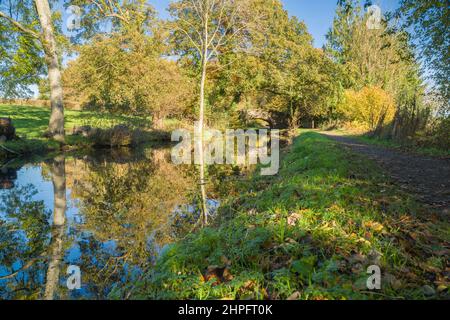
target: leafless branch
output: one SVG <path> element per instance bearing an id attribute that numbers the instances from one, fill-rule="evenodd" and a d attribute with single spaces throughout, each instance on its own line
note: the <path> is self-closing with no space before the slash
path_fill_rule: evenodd
<path id="1" fill-rule="evenodd" d="M 115 18 L 119 19 L 120 20 L 126 24 L 129 24 L 129 20 L 125 17 L 129 15 L 123 12 L 121 8 L 118 8 L 120 14 L 115 12 L 113 5 L 110 0 L 108 0 L 108 4 L 104 1 L 102 1 L 102 4 L 94 0 L 91 2 L 97 7 L 100 12 L 104 17 Z M 109 12 L 108 12 L 103 8 L 105 7 L 107 8 Z"/>
<path id="2" fill-rule="evenodd" d="M 176 29 L 180 31 L 186 35 L 193 46 L 197 49 L 201 56 L 203 56 L 203 54 L 202 50 L 198 45 L 192 38 L 189 33 L 185 30 L 179 27 L 176 27 Z"/>

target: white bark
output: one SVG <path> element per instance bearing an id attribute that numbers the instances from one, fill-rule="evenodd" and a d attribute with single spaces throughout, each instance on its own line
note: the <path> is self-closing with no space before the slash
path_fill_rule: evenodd
<path id="1" fill-rule="evenodd" d="M 207 69 L 210 59 L 219 55 L 219 49 L 231 41 L 239 40 L 247 26 L 246 22 L 237 24 L 239 13 L 243 13 L 246 2 L 236 2 L 233 0 L 192 0 L 183 2 L 185 6 L 180 8 L 180 15 L 179 20 L 184 27 L 178 27 L 178 30 L 182 32 L 190 42 L 192 47 L 196 49 L 201 59 L 201 69 L 199 113 L 199 129 L 200 141 L 196 141 L 196 149 L 199 153 L 199 165 L 203 223 L 207 224 L 208 220 L 207 213 L 207 202 L 205 186 L 206 182 L 205 177 L 204 146 L 205 102 L 205 89 L 207 78 Z M 183 14 L 184 9 L 191 11 L 197 20 L 195 24 L 190 23 L 188 18 L 184 19 Z M 242 40 L 242 45 L 246 42 Z"/>
<path id="2" fill-rule="evenodd" d="M 50 252 L 49 261 L 49 265 L 47 270 L 44 297 L 45 300 L 53 300 L 58 289 L 60 273 L 61 263 L 63 259 L 63 240 L 65 224 L 66 200 L 66 189 L 65 166 L 65 160 L 63 155 L 55 158 L 50 166 L 54 191 L 54 202 L 53 221 L 51 242 L 49 248 Z"/>
<path id="3" fill-rule="evenodd" d="M 209 39 L 208 38 L 208 15 L 206 12 L 204 19 L 203 42 L 204 43 L 202 53 L 202 72 L 200 86 L 200 106 L 199 115 L 200 139 L 199 143 L 200 157 L 200 177 L 201 199 L 202 212 L 203 216 L 203 222 L 205 226 L 208 222 L 207 201 L 205 183 L 206 185 L 205 174 L 204 151 L 204 118 L 205 96 L 205 92 L 206 76 L 208 60 L 208 48 L 207 44 Z"/>
<path id="4" fill-rule="evenodd" d="M 48 0 L 35 0 L 35 3 L 39 18 L 43 34 L 42 42 L 45 54 L 45 58 L 48 69 L 48 75 L 50 86 L 51 113 L 49 123 L 49 133 L 56 141 L 64 142 L 64 119 L 63 96 L 60 67 L 56 47 L 56 42 L 52 25 L 51 12 Z"/>

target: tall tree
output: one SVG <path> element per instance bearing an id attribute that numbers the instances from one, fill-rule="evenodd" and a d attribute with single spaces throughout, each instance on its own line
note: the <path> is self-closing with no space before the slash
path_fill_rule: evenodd
<path id="1" fill-rule="evenodd" d="M 44 52 L 45 61 L 47 68 L 51 92 L 50 96 L 51 102 L 51 112 L 48 129 L 49 135 L 57 141 L 64 142 L 64 117 L 63 96 L 61 80 L 60 65 L 57 50 L 57 46 L 55 33 L 50 6 L 48 0 L 23 0 L 12 3 L 10 1 L 5 11 L 0 10 L 0 19 L 9 24 L 10 28 L 24 36 L 29 41 L 37 41 Z M 16 19 L 11 15 L 9 15 L 5 12 L 15 13 Z M 34 45 L 29 47 L 36 48 Z"/>
<path id="2" fill-rule="evenodd" d="M 187 101 L 191 100 L 192 90 L 189 84 L 188 78 L 184 76 L 176 63 L 161 57 L 161 52 L 158 45 L 151 36 L 138 33 L 114 34 L 108 37 L 99 36 L 87 44 L 78 47 L 78 57 L 68 65 L 63 74 L 64 91 L 66 99 L 79 101 L 81 107 L 103 111 L 144 116 L 151 115 L 153 119 L 152 123 L 155 129 L 162 129 L 165 117 L 181 114 L 187 107 Z"/>
<path id="3" fill-rule="evenodd" d="M 357 91 L 372 87 L 379 88 L 385 91 L 395 100 L 396 114 L 389 134 L 399 138 L 403 136 L 408 136 L 414 133 L 425 123 L 427 113 L 426 106 L 420 101 L 424 91 L 424 86 L 408 35 L 402 28 L 397 28 L 388 14 L 387 19 L 380 21 L 379 28 L 369 28 L 367 24 L 370 15 L 365 13 L 360 1 L 354 0 L 339 0 L 334 23 L 327 36 L 326 51 L 336 62 L 340 64 L 344 72 L 341 80 L 345 89 Z M 360 95 L 360 97 L 367 97 L 370 95 Z M 376 130 L 381 134 L 384 130 Z M 420 127 L 415 123 L 421 123 Z"/>
<path id="4" fill-rule="evenodd" d="M 49 123 L 49 135 L 58 141 L 63 142 L 65 133 L 64 126 L 64 112 L 60 65 L 58 56 L 55 36 L 52 23 L 51 12 L 48 0 L 35 0 L 36 9 L 38 14 L 42 32 L 40 37 L 45 54 L 45 60 L 47 65 L 50 88 L 51 113 Z"/>
<path id="5" fill-rule="evenodd" d="M 299 21 L 295 18 L 290 18 L 285 11 L 283 15 L 278 15 L 273 23 L 276 27 L 267 36 L 269 44 L 262 52 L 262 62 L 267 66 L 265 77 L 266 81 L 261 89 L 267 93 L 269 99 L 266 108 L 282 115 L 287 121 L 279 125 L 293 129 L 297 128 L 302 117 L 312 119 L 327 110 L 329 103 L 328 98 L 336 95 L 338 86 L 334 76 L 336 70 L 332 61 L 321 50 L 313 47 L 312 38 L 303 22 Z"/>
<path id="6" fill-rule="evenodd" d="M 449 17 L 450 13 L 450 4 L 448 0 L 436 0 L 432 1 L 426 0 L 401 0 L 398 13 L 402 15 L 405 19 L 405 26 L 413 28 L 410 33 L 413 38 L 417 40 L 417 44 L 423 56 L 423 61 L 429 69 L 433 71 L 433 77 L 441 92 L 447 101 L 447 107 L 450 99 L 450 21 Z"/>
<path id="7" fill-rule="evenodd" d="M 167 116 L 181 113 L 189 100 L 190 89 L 188 80 L 181 73 L 176 63 L 165 58 L 167 31 L 161 28 L 154 9 L 146 0 L 114 0 L 106 1 L 72 0 L 66 4 L 81 6 L 83 13 L 75 38 L 81 45 L 77 47 L 78 56 L 76 60 L 70 63 L 64 74 L 65 91 L 69 97 L 73 97 L 80 101 L 82 106 L 115 112 L 138 115 L 152 115 L 153 119 L 152 123 L 155 129 L 161 129 L 164 124 L 163 120 Z"/>
<path id="8" fill-rule="evenodd" d="M 198 139 L 196 139 L 196 148 L 199 157 L 200 185 L 202 201 L 203 223 L 207 225 L 208 219 L 206 202 L 204 150 L 205 99 L 208 67 L 211 61 L 218 58 L 224 51 L 231 48 L 237 49 L 246 49 L 246 37 L 256 17 L 251 17 L 250 5 L 252 0 L 239 1 L 227 0 L 181 0 L 171 4 L 170 12 L 175 21 L 169 25 L 174 28 L 173 37 L 177 54 L 189 57 L 197 68 L 199 75 L 199 94 Z"/>
<path id="9" fill-rule="evenodd" d="M 252 51 L 222 50 L 221 55 L 211 63 L 209 70 L 209 102 L 219 107 L 220 120 L 227 118 L 226 123 L 233 125 L 243 121 L 263 121 L 272 127 L 287 128 L 296 128 L 300 121 L 319 119 L 327 114 L 328 110 L 337 104 L 341 90 L 339 80 L 339 66 L 326 56 L 322 50 L 313 48 L 313 40 L 305 24 L 294 17 L 290 17 L 279 0 L 272 1 L 256 1 L 252 3 L 252 11 L 265 18 L 258 21 L 258 29 L 252 31 L 246 40 L 247 46 L 252 48 Z"/>

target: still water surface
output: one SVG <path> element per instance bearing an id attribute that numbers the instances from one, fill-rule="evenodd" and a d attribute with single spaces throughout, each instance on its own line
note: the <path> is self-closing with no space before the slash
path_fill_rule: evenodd
<path id="1" fill-rule="evenodd" d="M 1 167 L 0 174 L 0 299 L 108 299 L 119 289 L 127 288 L 143 276 L 143 271 L 150 269 L 163 248 L 188 234 L 198 220 L 198 187 L 195 168 L 191 166 L 174 166 L 170 161 L 170 151 L 166 148 L 148 148 L 135 151 L 125 149 L 96 151 L 90 154 L 60 155 L 44 160 L 34 161 L 15 160 Z M 81 290 L 68 290 L 66 283 L 68 276 L 66 272 L 70 265 L 77 265 L 81 271 Z M 208 204 L 212 215 L 217 209 L 219 201 L 209 199 Z M 218 198 L 217 193 L 209 189 L 210 198 Z"/>

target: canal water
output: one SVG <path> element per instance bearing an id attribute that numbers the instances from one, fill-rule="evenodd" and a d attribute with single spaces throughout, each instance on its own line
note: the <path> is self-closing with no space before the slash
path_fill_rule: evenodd
<path id="1" fill-rule="evenodd" d="M 138 150 L 121 149 L 111 150 L 100 150 L 79 154 L 61 154 L 38 160 L 15 159 L 0 167 L 0 299 L 108 299 L 114 297 L 124 298 L 125 290 L 144 277 L 164 249 L 175 241 L 180 241 L 199 224 L 199 203 L 198 180 L 195 166 L 173 165 L 170 160 L 170 149 L 162 147 L 144 147 Z M 219 206 L 220 192 L 213 189 L 214 183 L 209 183 L 208 197 L 209 214 L 214 215 Z M 77 279 L 72 267 L 79 268 L 81 281 L 79 289 L 72 289 Z M 231 168 L 225 175 L 237 175 Z M 215 179 L 214 173 L 209 177 L 210 181 Z M 67 285 L 68 279 L 72 286 Z"/>

